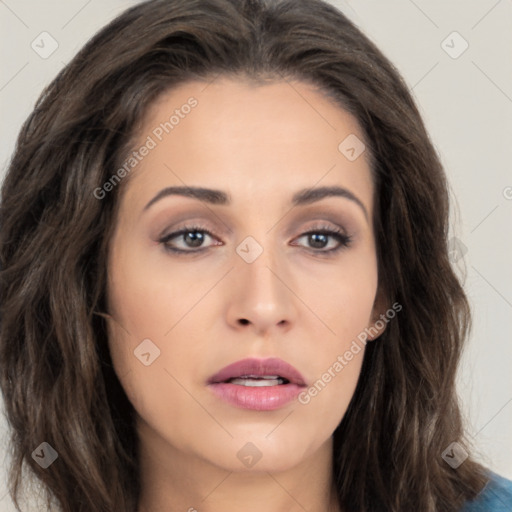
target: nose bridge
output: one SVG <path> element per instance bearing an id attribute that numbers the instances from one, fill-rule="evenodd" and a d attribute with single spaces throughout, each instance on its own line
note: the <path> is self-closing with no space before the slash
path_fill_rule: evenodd
<path id="1" fill-rule="evenodd" d="M 260 235 L 258 240 L 252 236 L 247 237 L 237 246 L 237 253 L 239 257 L 237 264 L 239 278 L 251 289 L 247 290 L 253 295 L 259 295 L 266 301 L 274 301 L 277 297 L 279 284 L 274 274 L 279 257 L 276 253 L 277 249 L 273 247 L 272 237 L 268 236 L 264 237 Z"/>
<path id="2" fill-rule="evenodd" d="M 231 312 L 232 320 L 237 322 L 248 321 L 259 329 L 264 330 L 285 322 L 291 321 L 293 316 L 293 295 L 283 283 L 287 281 L 285 272 L 281 271 L 283 267 L 278 247 L 274 247 L 276 241 L 262 230 L 258 236 L 259 240 L 252 236 L 248 236 L 236 247 L 237 259 L 233 277 L 235 281 L 235 292 L 232 296 Z"/>

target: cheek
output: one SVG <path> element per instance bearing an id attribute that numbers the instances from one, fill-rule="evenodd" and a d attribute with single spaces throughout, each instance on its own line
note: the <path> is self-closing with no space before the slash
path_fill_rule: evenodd
<path id="1" fill-rule="evenodd" d="M 368 334 L 368 328 L 372 326 L 372 313 L 378 285 L 377 265 L 374 253 L 370 249 L 367 254 L 360 254 L 357 258 L 347 257 L 344 265 L 340 265 L 327 276 L 317 277 L 316 283 L 321 284 L 322 288 L 310 289 L 309 300 L 315 304 L 326 329 L 322 329 L 324 334 L 317 337 L 316 349 L 312 358 L 315 362 L 315 375 L 312 383 L 299 398 L 299 403 L 310 410 L 311 416 L 322 418 L 326 428 L 335 428 L 343 416 L 353 395 L 360 375 Z M 304 293 L 308 289 L 305 282 Z"/>
<path id="2" fill-rule="evenodd" d="M 183 280 L 177 275 L 166 276 L 161 273 L 156 265 L 146 257 L 140 246 L 124 241 L 123 250 L 113 250 L 109 263 L 109 277 L 108 294 L 109 312 L 123 330 L 135 339 L 153 338 L 160 338 L 185 314 L 187 305 L 183 295 Z"/>
<path id="3" fill-rule="evenodd" d="M 311 272 L 301 271 L 299 292 L 300 296 L 312 309 L 324 325 L 325 340 L 330 340 L 329 346 L 334 347 L 338 350 L 343 350 L 348 343 L 370 324 L 378 286 L 377 265 L 375 256 L 371 251 L 361 252 L 347 253 L 340 261 L 334 265 Z"/>
<path id="4" fill-rule="evenodd" d="M 205 356 L 202 344 L 209 342 L 205 332 L 200 337 L 201 326 L 194 306 L 212 285 L 211 279 L 198 279 L 197 273 L 179 271 L 176 267 L 168 266 L 163 273 L 162 267 L 151 263 L 138 247 L 130 247 L 130 243 L 125 241 L 122 250 L 113 249 L 109 263 L 108 311 L 112 318 L 108 323 L 108 336 L 110 352 L 115 371 L 128 398 L 141 418 L 152 425 L 165 426 L 164 430 L 186 435 L 190 425 L 187 421 L 181 422 L 175 419 L 192 416 L 194 402 L 180 384 L 187 381 L 194 372 L 196 362 Z M 204 424 L 204 412 L 198 406 L 197 425 Z M 202 340 L 195 343 L 178 343 L 189 339 Z"/>
<path id="5" fill-rule="evenodd" d="M 346 349 L 333 355 L 325 366 L 317 375 L 316 379 L 299 395 L 298 400 L 301 405 L 315 408 L 317 414 L 326 417 L 334 417 L 339 421 L 344 413 L 353 395 L 359 377 L 365 351 L 365 347 L 356 343 Z"/>

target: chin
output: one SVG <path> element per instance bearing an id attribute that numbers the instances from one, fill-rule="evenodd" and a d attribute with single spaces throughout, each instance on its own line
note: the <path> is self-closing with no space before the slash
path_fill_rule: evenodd
<path id="1" fill-rule="evenodd" d="M 283 472 L 298 466 L 318 451 L 323 443 L 318 443 L 318 438 L 306 439 L 302 436 L 296 436 L 288 435 L 284 429 L 280 436 L 274 435 L 268 436 L 268 430 L 259 434 L 254 432 L 250 435 L 239 433 L 225 443 L 209 443 L 202 452 L 203 457 L 208 453 L 207 458 L 215 465 L 227 471 L 256 474 L 263 472 Z M 328 436 L 324 442 L 329 440 Z"/>

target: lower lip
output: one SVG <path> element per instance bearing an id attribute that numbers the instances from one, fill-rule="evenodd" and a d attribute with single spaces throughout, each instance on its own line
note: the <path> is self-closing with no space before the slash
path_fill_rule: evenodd
<path id="1" fill-rule="evenodd" d="M 259 387 L 252 387 L 227 383 L 216 383 L 209 385 L 213 392 L 223 400 L 232 405 L 240 408 L 261 411 L 266 411 L 278 409 L 286 405 L 295 399 L 303 387 L 298 385 L 289 383 L 280 385 Z"/>

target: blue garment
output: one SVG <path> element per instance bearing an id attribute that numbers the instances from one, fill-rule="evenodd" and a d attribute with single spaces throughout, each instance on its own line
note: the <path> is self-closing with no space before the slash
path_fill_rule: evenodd
<path id="1" fill-rule="evenodd" d="M 467 503 L 460 512 L 512 512 L 512 481 L 506 479 L 492 472 L 490 474 L 490 480 L 487 485 L 473 501 Z"/>

